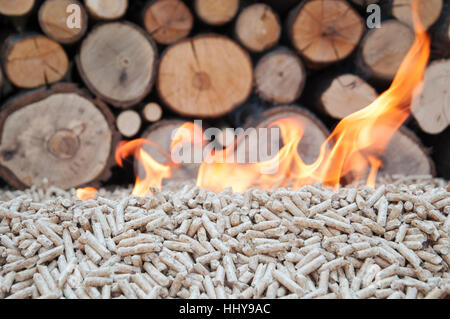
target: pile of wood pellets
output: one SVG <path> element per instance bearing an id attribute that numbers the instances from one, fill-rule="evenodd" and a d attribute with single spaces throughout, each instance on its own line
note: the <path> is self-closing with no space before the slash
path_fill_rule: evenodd
<path id="1" fill-rule="evenodd" d="M 390 181 L 379 185 L 374 189 L 363 186 L 336 190 L 316 185 L 306 186 L 299 190 L 280 189 L 273 191 L 249 190 L 239 195 L 228 189 L 218 194 L 189 185 L 178 191 L 152 189 L 153 197 L 129 197 L 130 189 L 101 190 L 93 200 L 83 201 L 76 199 L 74 191 L 66 192 L 52 187 L 23 191 L 2 191 L 0 197 L 0 298 L 134 299 L 175 298 L 244 298 L 354 298 L 423 299 L 448 298 L 450 290 L 450 192 L 445 181 L 426 177 L 409 177 Z"/>

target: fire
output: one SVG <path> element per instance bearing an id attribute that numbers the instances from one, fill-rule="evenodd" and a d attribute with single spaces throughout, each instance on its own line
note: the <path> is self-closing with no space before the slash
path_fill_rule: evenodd
<path id="1" fill-rule="evenodd" d="M 88 200 L 93 199 L 98 192 L 98 191 L 96 188 L 92 187 L 88 187 L 84 188 L 80 188 L 76 190 L 76 195 L 79 199 L 84 201 Z"/>
<path id="2" fill-rule="evenodd" d="M 420 91 L 425 70 L 430 54 L 430 40 L 417 14 L 417 1 L 413 1 L 413 14 L 416 37 L 415 41 L 400 67 L 389 89 L 378 97 L 375 101 L 363 109 L 350 115 L 340 122 L 321 147 L 317 160 L 311 164 L 305 164 L 298 152 L 298 147 L 305 129 L 295 118 L 284 118 L 273 122 L 270 127 L 279 127 L 283 146 L 273 159 L 262 162 L 241 164 L 231 160 L 235 154 L 236 143 L 222 150 L 213 151 L 205 158 L 200 166 L 196 185 L 217 192 L 231 186 L 235 192 L 242 192 L 252 187 L 267 189 L 282 187 L 298 188 L 318 181 L 331 186 L 338 187 L 345 176 L 351 176 L 353 180 L 361 181 L 365 178 L 368 186 L 374 187 L 378 170 L 383 164 L 380 158 L 392 137 L 409 116 L 414 98 Z M 163 179 L 170 178 L 173 172 L 178 166 L 172 157 L 158 145 L 147 140 L 139 139 L 129 142 L 122 142 L 116 150 L 116 161 L 121 167 L 123 159 L 132 155 L 144 166 L 146 175 L 143 179 L 137 177 L 133 194 L 139 196 L 150 195 L 150 187 L 161 187 Z M 203 147 L 205 142 L 202 130 L 193 123 L 186 123 L 174 134 L 170 148 L 172 153 L 187 143 Z M 155 160 L 143 149 L 143 145 L 150 145 L 158 148 L 167 158 L 167 163 L 160 163 Z"/>

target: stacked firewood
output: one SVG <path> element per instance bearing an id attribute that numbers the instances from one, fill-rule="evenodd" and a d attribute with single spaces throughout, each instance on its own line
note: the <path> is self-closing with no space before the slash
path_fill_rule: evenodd
<path id="1" fill-rule="evenodd" d="M 168 147 L 172 130 L 186 121 L 199 118 L 216 127 L 267 126 L 271 120 L 287 115 L 299 117 L 303 120 L 308 146 L 301 155 L 311 163 L 330 130 L 339 120 L 371 103 L 388 87 L 414 40 L 410 0 L 373 1 L 317 0 L 254 1 L 250 0 L 155 0 L 151 1 L 137 0 L 0 0 L 0 41 L 1 45 L 0 101 L 3 106 L 0 115 L 0 176 L 16 189 L 42 185 L 43 181 L 67 189 L 110 179 L 115 146 L 119 140 L 143 137 Z M 426 72 L 423 91 L 416 99 L 411 119 L 392 139 L 383 157 L 383 172 L 391 174 L 436 174 L 450 179 L 449 149 L 450 99 L 448 88 L 450 74 L 450 3 L 443 0 L 420 1 L 420 15 L 432 38 L 432 58 Z M 368 28 L 367 4 L 378 3 L 381 9 L 381 28 Z"/>

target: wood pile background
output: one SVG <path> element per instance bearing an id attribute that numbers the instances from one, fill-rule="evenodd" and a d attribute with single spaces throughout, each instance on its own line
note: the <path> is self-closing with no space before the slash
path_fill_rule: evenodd
<path id="1" fill-rule="evenodd" d="M 130 183 L 134 179 L 131 164 L 127 171 L 114 167 L 112 155 L 119 140 L 145 137 L 169 146 L 168 133 L 185 121 L 200 118 L 213 127 L 264 127 L 271 120 L 287 115 L 300 116 L 306 125 L 305 139 L 300 150 L 307 163 L 313 161 L 321 144 L 340 119 L 366 106 L 387 88 L 414 39 L 409 0 L 283 0 L 191 0 L 132 0 L 0 0 L 0 34 L 1 54 L 0 89 L 0 175 L 10 185 L 17 188 L 42 185 L 44 176 L 54 185 L 68 188 L 103 182 L 114 184 Z M 396 133 L 383 157 L 385 174 L 431 174 L 450 179 L 450 3 L 445 0 L 421 1 L 420 15 L 432 38 L 432 56 L 425 77 L 424 89 L 407 123 Z M 377 2 L 381 7 L 382 28 L 368 30 L 366 5 Z M 66 7 L 74 4 L 81 8 L 81 28 L 68 28 Z M 223 136 L 216 136 L 216 140 L 224 144 Z"/>

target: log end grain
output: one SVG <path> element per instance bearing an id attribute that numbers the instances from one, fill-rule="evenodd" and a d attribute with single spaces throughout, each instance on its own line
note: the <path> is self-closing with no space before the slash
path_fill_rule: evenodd
<path id="1" fill-rule="evenodd" d="M 140 102 L 150 92 L 154 82 L 157 54 L 156 46 L 148 34 L 135 25 L 127 22 L 113 22 L 97 26 L 83 41 L 79 54 L 76 59 L 78 69 L 85 83 L 91 91 L 109 103 L 117 107 L 128 107 Z"/>
<path id="2" fill-rule="evenodd" d="M 225 24 L 231 21 L 236 15 L 238 11 L 239 7 L 239 0 L 230 0 L 226 1 L 220 0 L 195 0 L 195 9 L 196 13 L 201 20 L 206 23 L 212 25 L 217 26 Z"/>
<path id="3" fill-rule="evenodd" d="M 28 34 L 19 36 L 13 35 L 6 40 L 2 55 L 4 63 L 4 67 L 5 73 L 11 83 L 18 87 L 27 89 L 34 88 L 61 80 L 67 72 L 69 65 L 69 61 L 66 53 L 60 44 L 44 36 L 33 34 Z"/>
<path id="4" fill-rule="evenodd" d="M 160 61 L 157 83 L 158 93 L 165 104 L 177 113 L 190 117 L 217 117 L 226 114 L 236 106 L 244 102 L 251 92 L 253 79 L 253 71 L 250 57 L 242 48 L 229 38 L 212 34 L 199 36 L 179 42 L 166 50 Z"/>
<path id="5" fill-rule="evenodd" d="M 75 42 L 82 38 L 87 31 L 88 23 L 87 13 L 82 5 L 76 0 L 46 0 L 39 9 L 39 23 L 42 30 L 47 36 L 63 44 L 70 44 Z M 66 11 L 69 5 L 78 5 L 81 14 L 80 27 L 69 27 L 68 23 L 68 19 L 71 13 Z"/>
<path id="6" fill-rule="evenodd" d="M 413 103 L 412 112 L 414 117 L 423 131 L 430 134 L 438 134 L 444 131 L 450 124 L 450 90 L 449 86 L 450 80 L 450 59 L 445 59 L 432 62 L 426 69 L 423 89 L 417 100 Z"/>
<path id="7" fill-rule="evenodd" d="M 278 43 L 281 33 L 281 28 L 278 16 L 268 5 L 261 3 L 257 3 L 245 8 L 239 15 L 236 22 L 235 31 L 237 37 L 242 44 L 249 50 L 253 52 L 260 52 L 269 49 Z"/>
<path id="8" fill-rule="evenodd" d="M 160 120 L 161 119 L 163 115 L 163 111 L 161 107 L 158 103 L 152 102 L 145 105 L 142 111 L 143 119 L 149 122 L 156 122 Z"/>
<path id="9" fill-rule="evenodd" d="M 371 30 L 364 38 L 361 44 L 361 50 L 359 56 L 359 65 L 365 73 L 377 79 L 387 81 L 392 80 L 414 41 L 414 31 L 406 25 L 396 20 L 387 20 L 382 23 L 381 28 Z"/>
<path id="10" fill-rule="evenodd" d="M 74 84 L 56 85 L 49 89 L 41 89 L 13 99 L 5 105 L 0 115 L 0 175 L 11 185 L 18 188 L 29 187 L 33 185 L 40 186 L 46 177 L 49 184 L 65 189 L 80 186 L 108 176 L 113 148 L 117 139 L 117 135 L 114 128 L 113 117 L 107 106 L 91 99 L 85 92 L 77 90 Z"/>
<path id="11" fill-rule="evenodd" d="M 96 19 L 101 20 L 115 20 L 119 19 L 124 16 L 128 8 L 128 0 L 85 0 L 85 4 L 88 11 L 91 16 Z"/>
<path id="12" fill-rule="evenodd" d="M 193 16 L 190 10 L 182 0 L 159 0 L 150 2 L 144 12 L 144 24 L 146 29 L 152 36 L 155 41 L 161 44 L 170 44 L 180 40 L 188 36 L 192 29 L 194 21 Z"/>
<path id="13" fill-rule="evenodd" d="M 0 14 L 13 17 L 22 16 L 26 15 L 27 14 L 33 9 L 35 4 L 35 0 L 17 0 L 13 1 L 9 0 L 0 0 Z"/>
<path id="14" fill-rule="evenodd" d="M 437 21 L 441 13 L 443 6 L 443 0 L 428 0 L 426 1 L 419 1 L 419 15 L 424 26 L 427 29 Z M 395 18 L 404 23 L 412 27 L 414 26 L 412 14 L 412 0 L 393 0 L 392 5 L 392 13 Z"/>
<path id="15" fill-rule="evenodd" d="M 132 110 L 127 110 L 120 113 L 116 120 L 116 125 L 119 132 L 125 137 L 129 138 L 135 136 L 139 131 L 141 127 L 142 121 L 141 117 L 136 111 Z"/>
<path id="16" fill-rule="evenodd" d="M 314 0 L 302 2 L 290 12 L 288 20 L 288 32 L 294 46 L 301 55 L 314 67 L 318 67 L 339 61 L 349 56 L 357 46 L 365 30 L 365 26 L 361 17 L 346 1 L 338 0 Z"/>
<path id="17" fill-rule="evenodd" d="M 301 96 L 306 80 L 306 71 L 300 58 L 294 53 L 286 49 L 277 49 L 263 56 L 258 63 L 255 69 L 255 84 L 258 95 L 264 100 L 278 104 L 288 104 L 293 102 Z"/>

